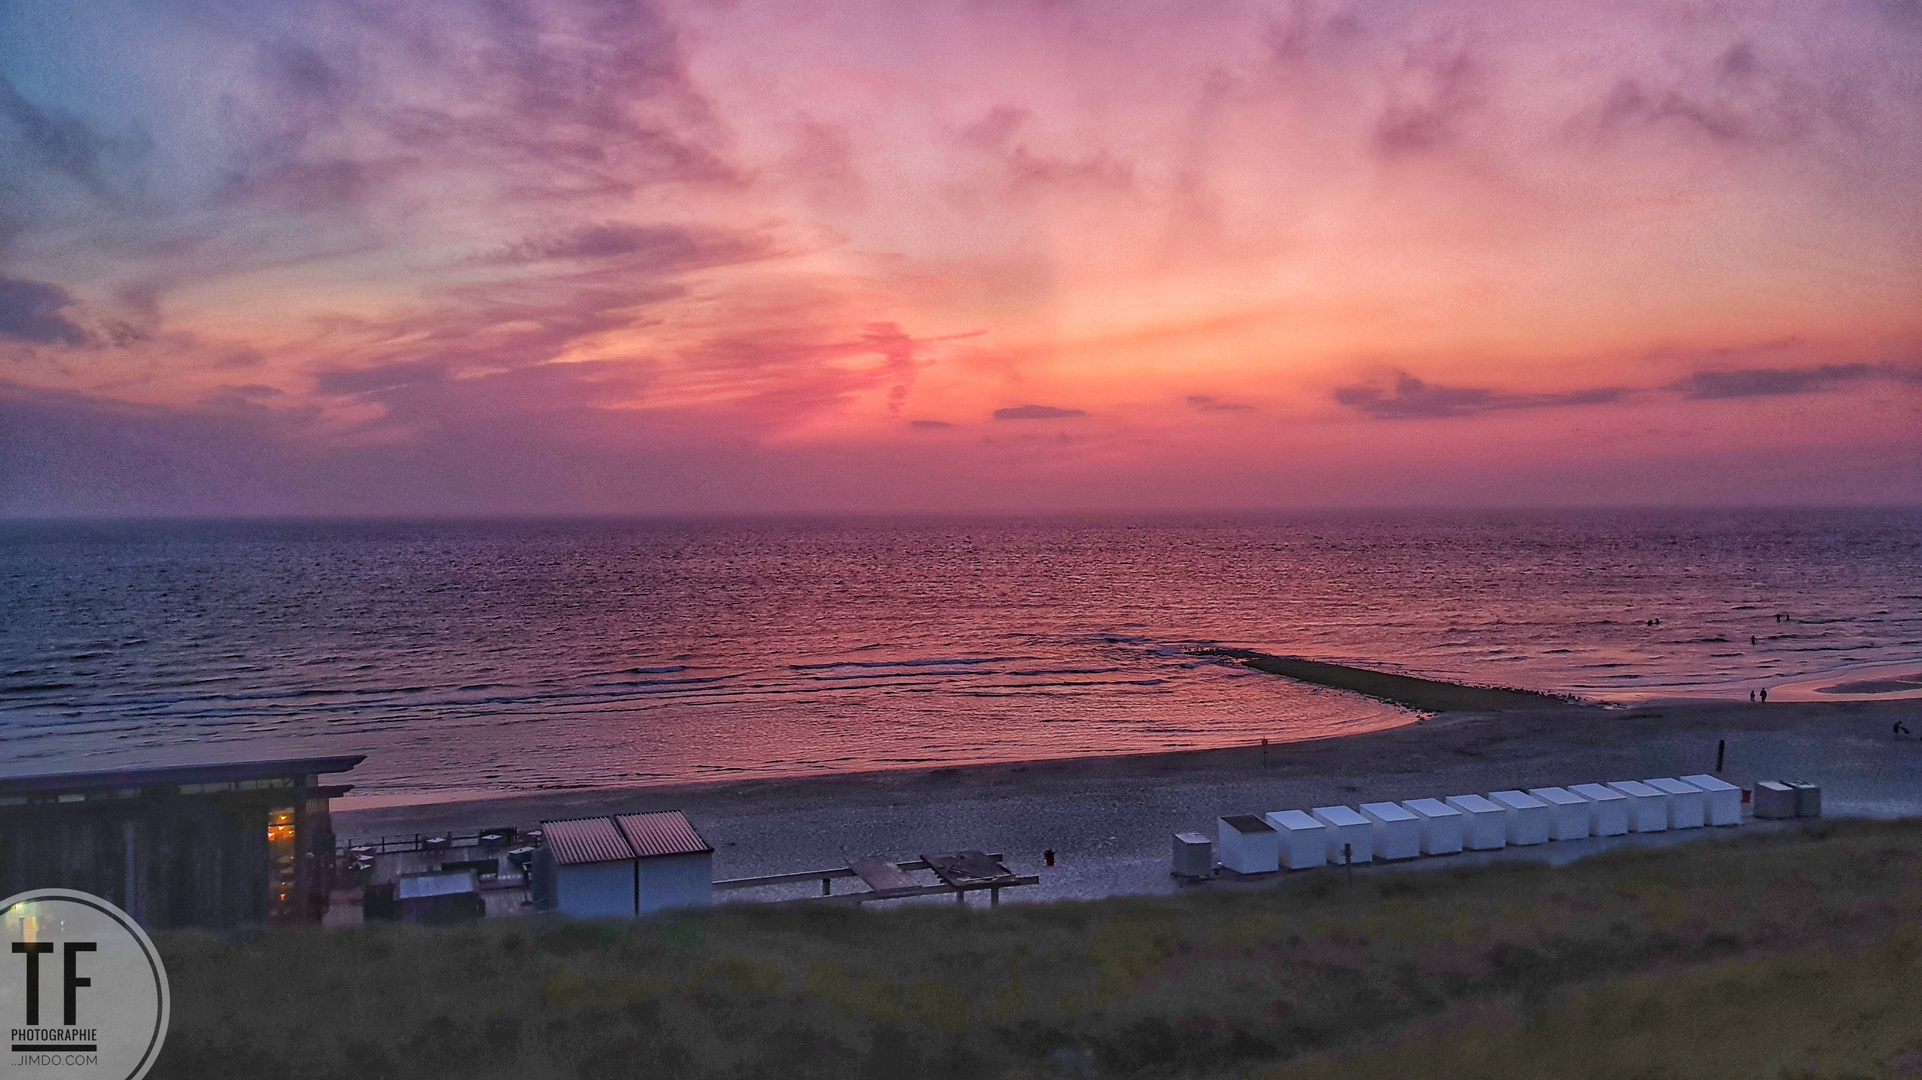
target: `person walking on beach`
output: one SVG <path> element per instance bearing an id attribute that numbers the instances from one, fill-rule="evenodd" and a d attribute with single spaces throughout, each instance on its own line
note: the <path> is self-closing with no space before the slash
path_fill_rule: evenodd
<path id="1" fill-rule="evenodd" d="M 1762 703 L 1766 703 L 1767 699 L 1767 690 L 1764 688 L 1759 691 L 1759 701 Z"/>
<path id="2" fill-rule="evenodd" d="M 1756 700 L 1756 694 L 1754 690 L 1750 690 L 1749 693 L 1749 701 L 1753 704 Z"/>

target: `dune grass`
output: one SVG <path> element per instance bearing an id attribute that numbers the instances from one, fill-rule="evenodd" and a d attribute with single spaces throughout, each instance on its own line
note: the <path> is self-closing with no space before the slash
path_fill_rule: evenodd
<path id="1" fill-rule="evenodd" d="M 1383 1077 L 1420 1077 L 1429 1080 L 1494 1077 L 1510 1080 L 1736 1077 L 1759 1078 L 1922 1076 L 1922 926 L 1900 927 L 1888 942 L 1868 952 L 1848 955 L 1812 954 L 1728 962 L 1670 977 L 1633 977 L 1571 996 L 1563 1005 L 1520 1025 L 1469 1020 L 1462 1031 L 1389 1050 L 1286 1067 L 1260 1074 L 1263 1080 L 1354 1080 Z"/>
<path id="2" fill-rule="evenodd" d="M 851 1077 L 1244 1076 L 1283 1066 L 1285 1076 L 1503 1075 L 1490 1064 L 1538 1058 L 1584 1064 L 1583 1045 L 1597 1039 L 1637 1048 L 1628 1062 L 1720 1061 L 1691 1018 L 1701 1013 L 1743 1062 L 1803 1063 L 1817 1075 L 1875 1075 L 1875 1055 L 1902 1050 L 1889 1035 L 1852 1057 L 1841 1056 L 1848 1024 L 1895 1025 L 1910 1014 L 1876 1005 L 1916 965 L 1915 924 L 1922 911 L 1922 823 L 1826 824 L 1803 830 L 1607 854 L 1561 869 L 1532 866 L 1369 874 L 1301 873 L 1272 888 L 1194 891 L 1177 897 L 959 910 L 948 904 L 878 911 L 805 906 L 739 907 L 622 923 L 514 920 L 456 929 L 270 930 L 240 935 L 166 934 L 158 939 L 174 985 L 174 1027 L 153 1076 L 166 1078 L 285 1077 Z M 1818 1001 L 1828 1011 L 1797 1027 L 1776 1017 Z M 1614 1075 L 1738 1075 L 1715 1068 L 1663 1072 L 1629 1068 Z"/>

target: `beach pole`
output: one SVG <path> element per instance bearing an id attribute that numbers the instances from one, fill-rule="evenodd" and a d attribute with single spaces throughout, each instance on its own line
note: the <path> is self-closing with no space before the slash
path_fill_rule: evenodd
<path id="1" fill-rule="evenodd" d="M 1718 747 L 1716 767 L 1714 771 L 1718 774 L 1723 771 L 1725 761 L 1726 739 L 1718 740 Z"/>
<path id="2" fill-rule="evenodd" d="M 1346 869 L 1346 873 L 1347 883 L 1352 886 L 1352 844 L 1348 843 L 1343 843 L 1343 862 Z"/>
<path id="3" fill-rule="evenodd" d="M 1261 739 L 1261 764 L 1264 769 L 1268 766 L 1268 757 L 1269 739 L 1265 737 Z"/>

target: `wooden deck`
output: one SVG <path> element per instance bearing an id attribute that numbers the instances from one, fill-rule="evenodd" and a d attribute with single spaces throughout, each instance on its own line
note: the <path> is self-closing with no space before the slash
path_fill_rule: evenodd
<path id="1" fill-rule="evenodd" d="M 895 863 L 879 856 L 851 859 L 847 866 L 783 874 L 715 881 L 716 892 L 821 880 L 821 898 L 830 902 L 855 903 L 949 894 L 964 903 L 967 892 L 989 891 L 991 906 L 998 905 L 1000 889 L 1039 884 L 1039 877 L 1017 875 L 1001 862 L 1006 856 L 975 851 L 923 855 L 921 859 Z M 836 894 L 831 890 L 835 878 L 859 878 L 867 890 Z M 914 879 L 914 872 L 932 871 L 938 882 L 927 883 Z"/>

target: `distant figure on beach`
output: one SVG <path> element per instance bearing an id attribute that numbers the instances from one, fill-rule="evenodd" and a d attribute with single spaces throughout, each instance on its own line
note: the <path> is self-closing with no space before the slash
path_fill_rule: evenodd
<path id="1" fill-rule="evenodd" d="M 1753 704 L 1756 700 L 1756 694 L 1754 690 L 1750 690 L 1749 693 L 1749 701 Z"/>
<path id="2" fill-rule="evenodd" d="M 1898 736 L 1902 736 L 1910 734 L 1909 730 L 1906 727 L 1900 720 L 1896 720 L 1892 726 L 1892 734 Z"/>
<path id="3" fill-rule="evenodd" d="M 1751 646 L 1758 644 L 1756 635 L 1751 635 Z"/>
<path id="4" fill-rule="evenodd" d="M 1759 691 L 1759 701 L 1766 704 L 1767 698 L 1767 689 L 1763 689 Z"/>

